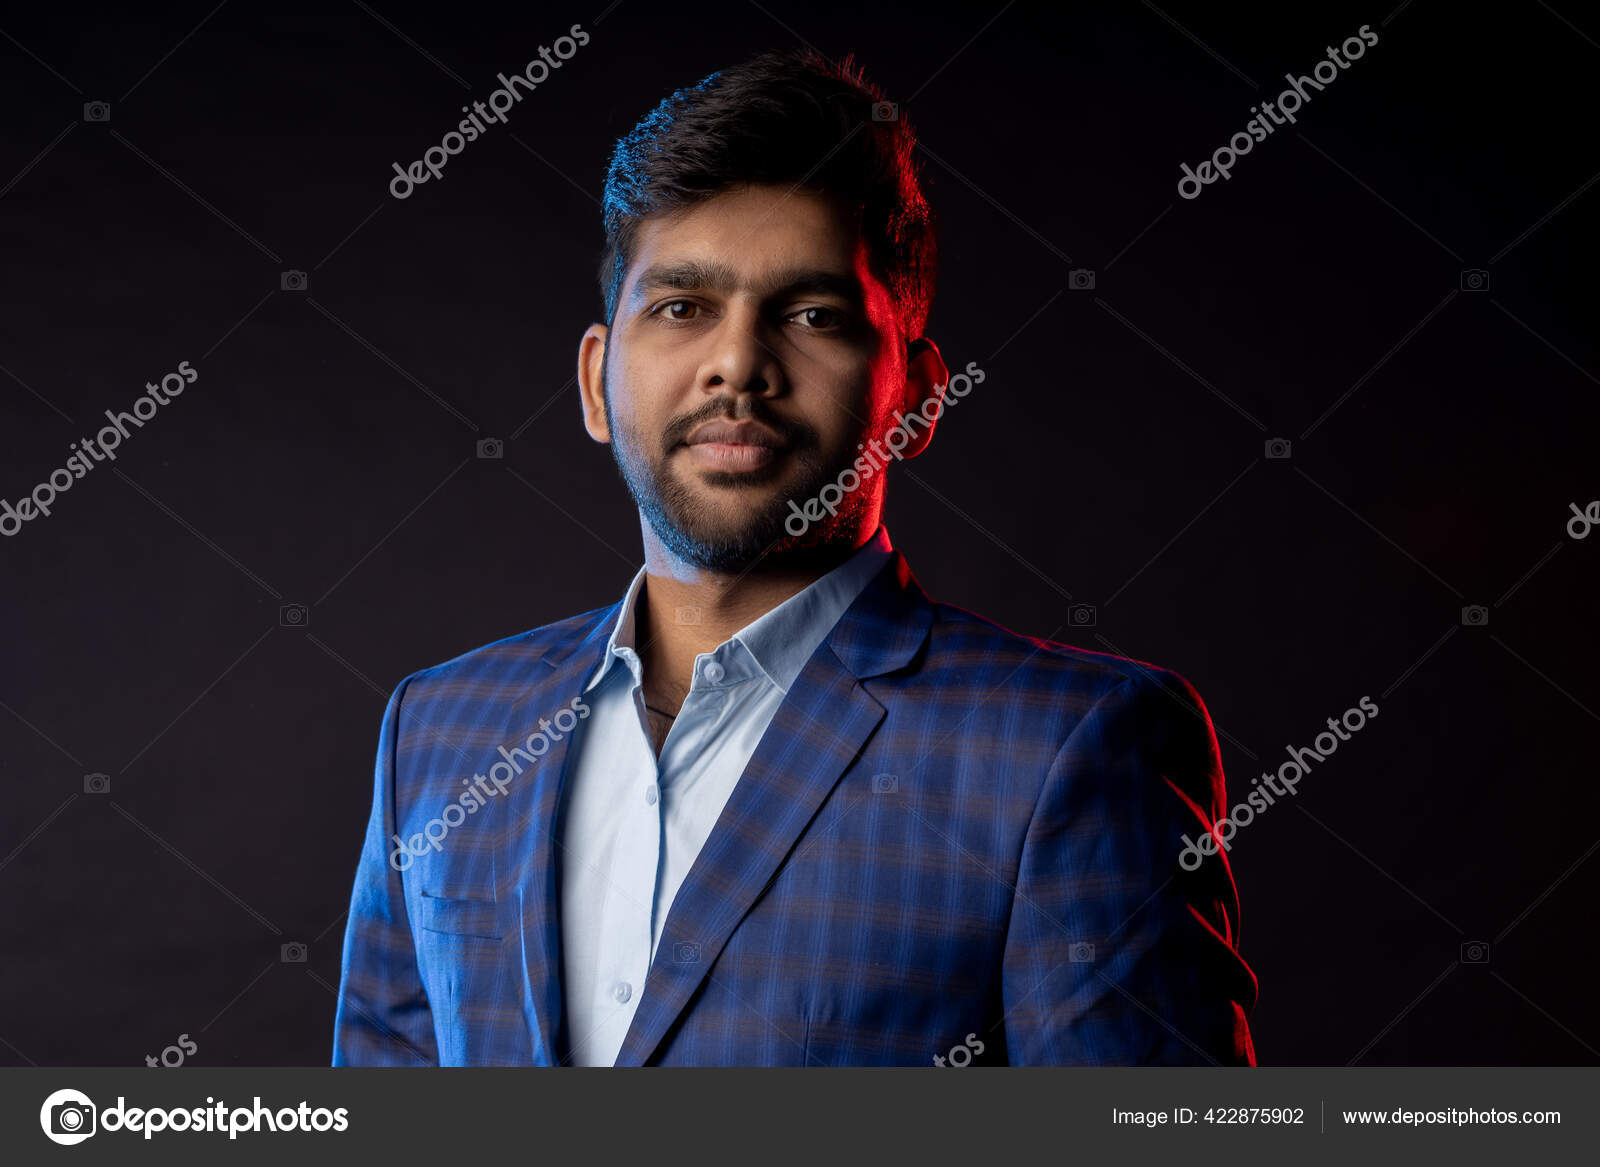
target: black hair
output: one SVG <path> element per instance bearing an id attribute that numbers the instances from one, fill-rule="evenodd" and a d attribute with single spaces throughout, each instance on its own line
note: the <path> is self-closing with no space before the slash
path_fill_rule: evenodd
<path id="1" fill-rule="evenodd" d="M 679 210 L 744 183 L 794 185 L 837 196 L 854 212 L 875 275 L 887 285 L 907 341 L 921 337 L 934 294 L 937 254 L 936 227 L 932 210 L 922 192 L 914 159 L 915 132 L 903 112 L 863 75 L 850 55 L 837 64 L 811 50 L 765 52 L 669 95 L 616 144 L 609 161 L 603 203 L 605 246 L 598 273 L 607 326 L 612 322 L 641 221 L 650 216 Z"/>

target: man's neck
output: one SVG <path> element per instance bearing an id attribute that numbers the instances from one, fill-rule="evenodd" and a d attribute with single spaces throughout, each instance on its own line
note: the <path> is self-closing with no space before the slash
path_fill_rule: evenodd
<path id="1" fill-rule="evenodd" d="M 830 555 L 808 560 L 802 565 L 764 564 L 744 574 L 727 575 L 687 568 L 657 547 L 646 547 L 646 578 L 635 612 L 635 640 L 643 667 L 645 704 L 668 714 L 676 714 L 689 690 L 696 656 L 710 652 L 741 629 L 795 595 L 850 558 L 858 548 L 845 547 Z"/>

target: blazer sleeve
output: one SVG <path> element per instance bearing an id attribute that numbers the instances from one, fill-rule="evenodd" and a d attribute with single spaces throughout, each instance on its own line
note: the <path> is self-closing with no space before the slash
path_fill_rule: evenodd
<path id="1" fill-rule="evenodd" d="M 1238 953 L 1238 900 L 1225 852 L 1219 850 L 1190 872 L 1179 861 L 1187 837 L 1197 840 L 1226 811 L 1220 754 L 1205 705 L 1185 679 L 1169 671 L 1146 666 L 1101 697 L 1075 727 L 1053 761 L 1025 836 L 1006 942 L 1002 983 L 1006 1048 L 1012 1065 L 1113 1064 L 1256 1064 L 1247 1018 L 1258 994 L 1254 975 Z"/>
<path id="2" fill-rule="evenodd" d="M 349 909 L 336 1014 L 332 1066 L 410 1066 L 438 1064 L 431 1009 L 419 975 L 400 871 L 389 862 L 391 836 L 395 834 L 395 756 L 401 706 L 410 677 L 390 697 L 383 719 L 375 767 L 373 800 Z"/>

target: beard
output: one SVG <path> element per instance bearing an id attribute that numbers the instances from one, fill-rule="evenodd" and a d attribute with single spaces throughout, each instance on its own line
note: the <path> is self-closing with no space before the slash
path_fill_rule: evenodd
<path id="1" fill-rule="evenodd" d="M 837 559 L 838 551 L 855 547 L 874 498 L 865 481 L 841 499 L 836 512 L 810 524 L 799 537 L 785 529 L 791 499 L 802 505 L 854 463 L 855 451 L 831 458 L 823 453 L 816 431 L 805 424 L 775 417 L 751 394 L 708 401 L 704 406 L 670 422 L 658 439 L 632 433 L 617 425 L 603 363 L 602 393 L 614 461 L 631 497 L 665 549 L 681 561 L 702 570 L 722 574 L 742 574 L 764 560 L 790 568 Z M 678 475 L 669 462 L 685 437 L 702 422 L 718 418 L 758 421 L 779 435 L 787 447 L 766 473 L 701 472 L 696 477 L 714 489 L 723 488 L 724 502 L 711 501 Z M 793 485 L 773 492 L 761 486 L 786 474 Z"/>

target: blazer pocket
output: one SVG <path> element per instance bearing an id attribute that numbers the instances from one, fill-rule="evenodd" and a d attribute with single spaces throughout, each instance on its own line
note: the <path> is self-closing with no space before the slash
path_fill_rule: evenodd
<path id="1" fill-rule="evenodd" d="M 424 930 L 450 935 L 469 936 L 498 940 L 502 938 L 501 905 L 494 901 L 460 898 L 435 897 L 425 892 L 419 898 L 419 926 Z"/>

